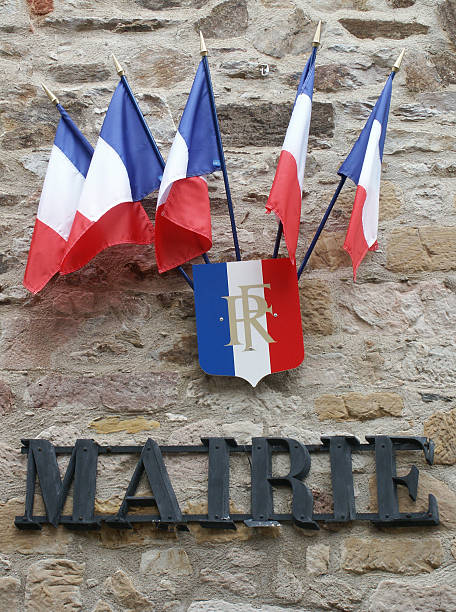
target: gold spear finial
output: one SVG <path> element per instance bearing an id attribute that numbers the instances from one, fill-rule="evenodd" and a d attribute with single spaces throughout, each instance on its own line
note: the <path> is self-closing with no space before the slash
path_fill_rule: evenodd
<path id="1" fill-rule="evenodd" d="M 401 52 L 393 66 L 392 69 L 393 72 L 398 72 L 400 68 L 402 60 L 404 56 L 405 52 L 405 47 Z"/>
<path id="2" fill-rule="evenodd" d="M 56 105 L 60 104 L 59 103 L 59 101 L 57 97 L 53 92 L 48 89 L 44 83 L 41 83 L 43 89 L 50 100 L 50 101 Z"/>
<path id="3" fill-rule="evenodd" d="M 124 75 L 125 73 L 125 72 L 121 65 L 114 54 L 112 54 L 112 56 L 117 73 L 120 77 Z"/>
<path id="4" fill-rule="evenodd" d="M 208 54 L 207 48 L 205 43 L 203 35 L 201 31 L 201 29 L 199 33 L 200 35 L 200 52 L 201 56 L 207 56 Z"/>
<path id="5" fill-rule="evenodd" d="M 317 47 L 320 46 L 321 42 L 320 43 L 321 37 L 321 24 L 322 24 L 321 20 L 320 20 L 317 26 L 312 44 L 313 47 Z"/>

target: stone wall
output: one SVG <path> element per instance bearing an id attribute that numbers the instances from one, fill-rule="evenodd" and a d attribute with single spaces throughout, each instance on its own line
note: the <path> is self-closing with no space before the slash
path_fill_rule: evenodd
<path id="1" fill-rule="evenodd" d="M 5 611 L 229 611 L 340 610 L 349 611 L 456 610 L 456 433 L 455 377 L 456 271 L 456 4 L 455 0 L 47 0 L 0 0 L 0 183 L 0 411 L 3 417 L 0 450 L 0 610 Z M 323 45 L 319 51 L 299 250 L 302 255 L 337 184 L 336 171 L 362 127 L 402 46 L 408 51 L 395 81 L 383 166 L 379 240 L 380 250 L 365 257 L 354 285 L 348 258 L 341 249 L 353 201 L 354 186 L 346 185 L 300 284 L 306 359 L 297 370 L 267 377 L 254 390 L 243 380 L 207 377 L 198 366 L 192 293 L 177 273 L 157 274 L 152 248 L 123 246 L 107 250 L 79 272 L 52 281 L 36 298 L 21 285 L 42 182 L 58 116 L 38 85 L 44 80 L 94 144 L 117 79 L 109 54 L 116 52 L 162 151 L 167 153 L 199 59 L 198 27 L 206 34 L 243 257 L 247 259 L 270 256 L 277 224 L 263 212 L 300 75 L 318 19 L 323 21 Z M 77 437 L 92 437 L 103 443 L 142 443 L 150 436 L 163 443 L 196 443 L 204 435 L 234 436 L 240 443 L 260 434 L 286 436 L 313 443 L 330 433 L 428 435 L 436 441 L 436 466 L 416 460 L 422 474 L 417 504 L 401 499 L 404 508 L 425 508 L 428 492 L 434 492 L 440 504 L 441 524 L 438 528 L 376 529 L 366 524 L 338 526 L 308 533 L 286 525 L 270 534 L 241 527 L 235 532 L 214 532 L 195 527 L 190 533 L 164 534 L 147 527 L 123 533 L 105 528 L 95 534 L 45 527 L 41 534 L 17 531 L 11 523 L 24 502 L 25 462 L 20 453 L 20 438 L 41 437 L 70 445 Z M 182 508 L 199 508 L 205 501 L 205 463 L 199 458 L 172 462 L 169 468 Z M 121 462 L 101 460 L 97 507 L 100 512 L 114 512 L 134 466 L 127 458 Z M 214 261 L 234 259 L 221 176 L 208 179 L 213 203 Z M 372 508 L 373 459 L 365 457 L 354 464 L 358 509 Z M 329 464 L 315 460 L 309 481 L 319 502 L 329 504 Z M 234 465 L 233 506 L 243 508 L 249 500 L 248 465 Z M 261 76 L 260 64 L 269 64 L 269 75 Z M 153 197 L 145 206 L 153 212 Z"/>

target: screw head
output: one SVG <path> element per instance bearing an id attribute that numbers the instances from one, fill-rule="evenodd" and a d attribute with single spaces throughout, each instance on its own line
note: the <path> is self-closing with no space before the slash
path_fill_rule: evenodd
<path id="1" fill-rule="evenodd" d="M 223 322 L 224 320 L 223 316 L 222 318 L 221 316 L 219 319 L 220 322 Z"/>

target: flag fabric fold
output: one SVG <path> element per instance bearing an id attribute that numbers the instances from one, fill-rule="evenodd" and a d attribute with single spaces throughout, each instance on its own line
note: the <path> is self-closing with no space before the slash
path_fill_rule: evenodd
<path id="1" fill-rule="evenodd" d="M 385 85 L 366 124 L 351 151 L 339 169 L 338 174 L 349 177 L 357 186 L 353 208 L 344 244 L 344 248 L 349 254 L 352 260 L 354 281 L 359 267 L 368 250 L 375 252 L 378 248 L 377 238 L 378 230 L 379 202 L 381 169 L 392 89 L 392 83 L 395 73 L 392 72 Z"/>
<path id="2" fill-rule="evenodd" d="M 273 183 L 266 206 L 267 213 L 274 211 L 282 223 L 287 249 L 291 260 L 294 265 L 295 260 L 300 224 L 302 193 L 311 115 L 315 69 L 316 47 L 314 47 L 301 76 L 293 110 L 281 152 Z"/>
<path id="3" fill-rule="evenodd" d="M 81 195 L 68 243 L 67 251 L 61 267 L 61 273 L 66 274 L 81 268 L 97 254 L 108 247 L 120 244 L 151 244 L 154 239 L 154 228 L 141 203 L 143 198 L 159 187 L 162 171 L 162 165 L 143 124 L 137 108 L 131 99 L 125 83 L 121 79 L 109 105 Z"/>
<path id="4" fill-rule="evenodd" d="M 38 293 L 59 270 L 67 247 L 67 243 L 80 197 L 93 153 L 93 148 L 80 131 L 62 106 L 58 103 L 57 108 L 61 115 L 50 157 L 41 195 L 23 283 L 28 290 L 34 293 Z"/>
<path id="5" fill-rule="evenodd" d="M 160 273 L 164 272 L 180 265 L 208 251 L 212 245 L 212 240 L 210 206 L 207 183 L 204 176 L 221 169 L 216 132 L 211 107 L 210 94 L 203 63 L 201 60 L 176 134 L 165 166 L 158 196 L 155 225 L 155 245 L 157 266 Z"/>

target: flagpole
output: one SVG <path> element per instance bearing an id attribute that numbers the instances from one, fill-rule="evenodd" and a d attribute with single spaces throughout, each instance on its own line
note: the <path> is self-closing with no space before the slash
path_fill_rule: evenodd
<path id="1" fill-rule="evenodd" d="M 143 126 L 152 147 L 158 159 L 163 170 L 165 166 L 165 162 L 161 153 L 156 144 L 150 129 L 143 115 L 126 78 L 124 70 L 113 53 L 112 56 L 116 70 L 125 88 Z M 194 289 L 193 283 L 189 276 L 181 266 L 177 268 L 192 290 Z M 205 259 L 206 263 L 209 263 L 209 261 Z"/>
<path id="2" fill-rule="evenodd" d="M 299 280 L 306 265 L 311 255 L 328 218 L 337 199 L 343 187 L 347 177 L 342 174 L 339 183 L 328 207 L 316 232 L 300 266 L 297 274 Z M 399 71 L 403 57 L 405 53 L 405 49 L 403 49 L 397 59 L 392 68 L 392 72 L 395 73 Z"/>
<path id="3" fill-rule="evenodd" d="M 241 256 L 238 239 L 230 188 L 228 178 L 222 142 L 216 109 L 214 95 L 207 56 L 208 53 L 201 30 L 200 30 L 200 53 L 202 57 L 203 65 L 209 92 L 213 120 L 215 129 L 218 148 L 220 157 L 221 167 L 223 175 L 231 226 L 235 251 L 237 261 L 241 261 Z"/>
<path id="4" fill-rule="evenodd" d="M 277 258 L 283 232 L 283 226 L 282 221 L 279 221 L 279 224 L 277 232 L 276 237 L 272 258 Z M 312 43 L 312 47 L 318 48 L 321 43 L 321 26 L 322 22 L 320 20 L 317 26 Z"/>

